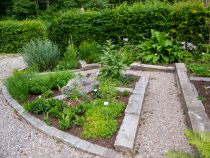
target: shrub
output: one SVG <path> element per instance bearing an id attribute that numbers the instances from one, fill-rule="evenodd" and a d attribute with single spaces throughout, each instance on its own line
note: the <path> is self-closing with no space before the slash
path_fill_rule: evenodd
<path id="1" fill-rule="evenodd" d="M 86 8 L 101 9 L 105 8 L 109 6 L 109 1 L 107 0 L 90 0 L 83 6 Z"/>
<path id="2" fill-rule="evenodd" d="M 126 4 L 123 4 L 114 9 L 106 9 L 99 12 L 87 11 L 82 14 L 79 12 L 71 13 L 73 12 L 67 12 L 58 18 L 53 21 L 48 30 L 49 38 L 54 41 L 63 49 L 67 47 L 70 34 L 74 40 L 74 41 L 77 46 L 84 40 L 89 41 L 96 41 L 100 44 L 103 44 L 105 40 L 111 39 L 118 44 L 122 44 L 125 37 L 129 39 L 129 42 L 134 43 L 139 43 L 139 41 L 143 41 L 151 36 L 151 28 L 161 32 L 170 32 L 170 35 L 175 39 L 182 41 L 190 42 L 196 45 L 199 43 L 205 43 L 208 39 L 208 28 L 205 21 L 205 17 L 209 17 L 208 10 L 204 8 L 202 3 L 198 2 L 181 2 L 177 4 L 171 5 L 167 3 L 161 2 L 155 2 L 137 3 L 130 6 Z"/>
<path id="3" fill-rule="evenodd" d="M 45 24 L 41 21 L 36 20 L 18 21 L 13 21 L 9 20 L 11 21 L 0 21 L 0 33 L 1 31 L 0 38 L 0 53 L 17 53 L 18 49 L 19 49 L 26 43 L 33 39 L 40 38 L 46 38 L 47 35 L 46 28 Z"/>
<path id="4" fill-rule="evenodd" d="M 90 42 L 92 43 L 86 42 L 82 42 L 79 47 L 79 57 L 84 60 L 88 63 L 98 62 L 101 59 L 99 59 L 102 52 L 102 49 L 100 45 L 99 45 L 95 42 Z"/>
<path id="5" fill-rule="evenodd" d="M 122 71 L 125 65 L 124 64 L 124 60 L 122 54 L 118 53 L 114 48 L 114 46 L 110 40 L 108 40 L 104 50 L 103 49 L 104 54 L 101 57 L 100 62 L 101 66 L 100 71 L 100 76 L 104 78 L 108 78 L 106 77 L 113 79 L 120 79 L 122 76 Z"/>
<path id="6" fill-rule="evenodd" d="M 28 80 L 26 76 L 27 75 L 21 72 L 15 71 L 12 76 L 6 79 L 5 84 L 9 92 L 12 97 L 20 102 L 23 102 L 27 100 L 28 92 L 29 94 Z"/>
<path id="7" fill-rule="evenodd" d="M 169 35 L 164 33 L 152 30 L 151 31 L 151 38 L 147 41 L 137 46 L 140 50 L 138 53 L 139 59 L 146 63 L 150 63 L 155 64 L 160 63 L 165 64 L 175 62 L 180 62 L 189 61 L 190 58 L 192 58 L 190 53 L 189 52 L 185 52 L 179 48 L 179 47 L 175 42 L 170 39 Z"/>
<path id="8" fill-rule="evenodd" d="M 51 69 L 57 65 L 60 57 L 60 51 L 57 45 L 52 42 L 48 40 L 44 40 L 36 39 L 38 40 L 33 40 L 30 42 L 24 45 L 19 52 L 23 54 L 23 57 L 26 62 L 30 67 L 36 65 L 40 71 Z"/>
<path id="9" fill-rule="evenodd" d="M 56 69 L 59 70 L 66 70 L 70 69 L 79 68 L 78 53 L 76 49 L 73 45 L 69 45 L 65 53 L 64 52 L 64 56 L 62 60 L 57 66 Z"/>
<path id="10" fill-rule="evenodd" d="M 29 88 L 29 92 L 35 94 L 41 94 L 49 90 L 53 89 L 57 89 L 62 87 L 65 86 L 70 79 L 73 78 L 74 75 L 70 72 L 66 71 L 59 71 L 61 72 L 56 72 L 49 74 L 42 75 L 38 75 L 32 76 L 29 80 L 29 84 L 28 82 Z"/>

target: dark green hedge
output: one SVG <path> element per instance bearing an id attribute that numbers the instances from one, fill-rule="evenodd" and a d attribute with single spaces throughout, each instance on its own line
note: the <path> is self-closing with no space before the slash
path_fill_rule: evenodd
<path id="1" fill-rule="evenodd" d="M 39 21 L 29 20 L 31 21 L 0 21 L 0 53 L 16 53 L 18 49 L 20 49 L 25 43 L 30 41 L 31 39 L 47 37 L 47 32 L 45 24 L 43 22 Z"/>
<path id="2" fill-rule="evenodd" d="M 207 41 L 208 37 L 208 30 L 204 19 L 207 15 L 207 9 L 204 9 L 202 4 L 200 3 L 185 2 L 172 5 L 161 2 L 157 2 L 153 3 L 150 2 L 145 4 L 141 3 L 137 3 L 131 6 L 124 4 L 114 9 L 110 10 L 104 10 L 100 12 L 96 12 L 88 11 L 84 13 L 76 12 L 67 12 L 57 19 L 54 20 L 48 29 L 49 38 L 59 44 L 61 48 L 65 49 L 68 44 L 69 40 L 72 37 L 74 43 L 78 46 L 81 41 L 95 41 L 99 43 L 104 43 L 108 39 L 112 39 L 118 44 L 122 42 L 122 38 L 125 37 L 129 38 L 129 41 L 133 43 L 138 43 L 146 38 L 150 37 L 151 29 L 159 31 L 169 32 L 173 37 L 177 38 L 182 41 L 188 41 L 192 42 L 196 44 L 198 43 Z"/>

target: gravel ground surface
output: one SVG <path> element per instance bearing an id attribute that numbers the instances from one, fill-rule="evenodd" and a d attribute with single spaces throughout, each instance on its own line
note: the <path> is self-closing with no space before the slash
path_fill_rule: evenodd
<path id="1" fill-rule="evenodd" d="M 146 73 L 150 73 L 150 78 L 149 85 L 147 91 L 143 109 L 143 112 L 141 116 L 140 125 L 138 132 L 137 139 L 135 146 L 135 150 L 139 153 L 135 156 L 138 158 L 162 158 L 164 153 L 168 150 L 173 149 L 177 149 L 184 150 L 188 152 L 192 152 L 192 148 L 188 144 L 186 138 L 183 133 L 183 130 L 186 129 L 185 116 L 183 115 L 183 111 L 181 107 L 181 103 L 179 99 L 177 86 L 176 88 L 175 76 L 173 73 L 155 72 L 142 72 L 142 74 Z"/>
<path id="2" fill-rule="evenodd" d="M 0 92 L 0 158 L 97 158 L 96 156 L 86 153 L 80 151 L 76 149 L 72 148 L 61 142 L 57 141 L 50 137 L 35 129 L 24 121 L 21 117 L 18 116 L 15 112 L 7 103 Z M 5 56 L 0 56 L 0 81 L 11 73 L 12 68 L 20 68 L 26 66 L 23 62 L 21 57 L 7 56 L 5 59 Z"/>
<path id="3" fill-rule="evenodd" d="M 183 149 L 186 151 L 192 151 L 191 147 L 187 143 L 183 131 L 186 127 L 185 120 L 179 99 L 177 88 L 175 83 L 174 74 L 153 72 L 137 72 L 140 73 L 150 73 L 150 82 L 145 100 L 142 117 L 135 147 L 135 149 L 139 153 L 134 157 L 143 158 L 163 158 L 162 154 L 169 149 Z M 26 123 L 22 118 L 18 116 L 12 108 L 8 105 L 0 92 L 0 158 L 64 158 L 97 158 L 96 156 L 77 150 L 51 138 L 35 129 Z M 0 56 L 0 81 L 10 74 L 13 68 L 20 68 L 25 66 L 21 57 L 9 56 Z"/>

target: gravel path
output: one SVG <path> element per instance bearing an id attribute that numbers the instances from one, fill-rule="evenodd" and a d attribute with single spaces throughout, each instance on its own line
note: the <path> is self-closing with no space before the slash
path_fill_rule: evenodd
<path id="1" fill-rule="evenodd" d="M 136 157 L 139 158 L 162 158 L 164 153 L 168 150 L 173 149 L 179 149 L 187 151 L 192 152 L 191 148 L 188 144 L 186 139 L 182 131 L 187 128 L 185 122 L 185 116 L 183 115 L 183 111 L 181 107 L 181 103 L 179 99 L 178 92 L 175 81 L 175 75 L 171 73 L 157 72 L 141 72 L 144 73 L 150 73 L 150 78 L 149 85 L 147 91 L 140 123 L 140 127 L 138 132 L 136 146 L 135 144 L 135 149 L 138 153 Z"/>
<path id="2" fill-rule="evenodd" d="M 135 157 L 142 158 L 163 158 L 162 154 L 169 149 L 183 149 L 187 151 L 192 151 L 190 146 L 187 143 L 183 131 L 186 127 L 185 120 L 179 99 L 177 88 L 175 84 L 174 74 L 153 72 L 137 72 L 140 73 L 150 73 L 150 82 L 145 100 L 141 122 L 136 142 L 135 149 L 138 153 Z M 22 118 L 18 116 L 12 108 L 8 105 L 0 92 L 0 158 L 52 158 L 96 158 L 96 156 L 77 150 L 51 138 L 35 129 L 26 123 Z M 0 56 L 0 87 L 1 85 L 1 80 L 10 74 L 13 68 L 20 68 L 25 66 L 21 57 L 13 56 L 9 56 Z"/>
<path id="3" fill-rule="evenodd" d="M 39 131 L 35 129 L 24 121 L 23 119 L 16 114 L 12 108 L 8 105 L 0 92 L 0 158 L 97 158 L 97 157 L 87 153 L 85 153 L 70 147 L 63 143 L 55 140 Z M 23 62 L 21 57 L 7 56 L 5 59 L 5 56 L 0 56 L 0 81 L 11 73 L 12 68 L 20 68 L 26 66 Z"/>

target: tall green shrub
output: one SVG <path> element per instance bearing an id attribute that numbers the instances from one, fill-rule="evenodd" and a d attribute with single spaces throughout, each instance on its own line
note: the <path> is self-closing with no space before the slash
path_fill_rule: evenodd
<path id="1" fill-rule="evenodd" d="M 131 6 L 123 4 L 114 9 L 106 9 L 99 12 L 87 11 L 85 13 L 75 12 L 67 12 L 57 19 L 53 21 L 48 30 L 49 38 L 57 43 L 62 49 L 66 49 L 70 35 L 72 37 L 76 45 L 78 45 L 83 41 L 96 41 L 101 44 L 108 39 L 113 39 L 111 40 L 118 44 L 123 44 L 123 38 L 128 38 L 130 43 L 139 43 L 139 41 L 143 41 L 151 36 L 151 29 L 153 29 L 162 32 L 169 32 L 172 37 L 181 41 L 186 41 L 194 43 L 192 44 L 205 43 L 208 39 L 208 30 L 204 19 L 209 16 L 207 10 L 202 6 L 200 2 L 193 2 L 181 2 L 177 4 L 171 5 L 167 3 L 161 2 L 156 2 L 136 3 Z"/>
<path id="2" fill-rule="evenodd" d="M 47 35 L 46 28 L 45 24 L 41 21 L 36 20 L 27 20 L 25 21 L 0 21 L 0 53 L 17 53 L 18 48 L 19 49 L 26 43 L 33 39 L 40 38 L 45 38 Z"/>

